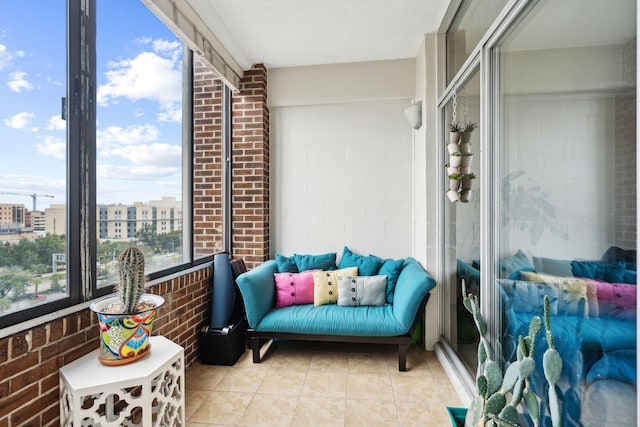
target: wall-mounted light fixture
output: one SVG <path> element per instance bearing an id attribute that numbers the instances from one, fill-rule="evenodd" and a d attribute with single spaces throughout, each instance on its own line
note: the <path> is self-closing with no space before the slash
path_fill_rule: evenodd
<path id="1" fill-rule="evenodd" d="M 411 125 L 416 130 L 420 128 L 422 124 L 422 101 L 419 101 L 407 107 L 404 111 L 404 114 L 407 120 Z"/>

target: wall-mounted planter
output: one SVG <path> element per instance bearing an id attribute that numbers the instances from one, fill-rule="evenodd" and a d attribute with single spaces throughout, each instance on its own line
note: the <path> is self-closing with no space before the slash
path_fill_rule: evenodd
<path id="1" fill-rule="evenodd" d="M 452 167 L 447 165 L 447 173 L 448 175 L 455 174 L 461 174 L 462 176 L 461 168 L 457 167 Z"/>
<path id="2" fill-rule="evenodd" d="M 461 157 L 461 161 L 459 166 L 463 167 L 467 167 L 470 166 L 471 163 L 473 158 L 473 154 L 471 153 L 467 153 L 469 154 L 463 154 Z"/>
<path id="3" fill-rule="evenodd" d="M 447 146 L 448 153 L 451 155 L 452 154 L 461 151 L 458 143 L 449 143 Z"/>
<path id="4" fill-rule="evenodd" d="M 449 190 L 448 192 L 447 190 L 447 196 L 452 203 L 458 202 L 460 200 L 460 196 L 458 192 L 453 190 Z"/>
<path id="5" fill-rule="evenodd" d="M 460 190 L 461 184 L 462 181 L 458 179 L 450 179 L 449 184 L 450 190 L 456 191 L 456 192 Z"/>
<path id="6" fill-rule="evenodd" d="M 456 132 L 458 131 L 454 132 L 449 132 L 449 142 L 452 143 L 456 144 L 459 142 L 460 138 L 460 132 Z"/>
<path id="7" fill-rule="evenodd" d="M 451 155 L 449 161 L 450 167 L 460 167 L 463 159 L 463 156 L 459 153 L 455 153 Z"/>
<path id="8" fill-rule="evenodd" d="M 463 142 L 459 144 L 458 144 L 460 152 L 464 153 L 462 154 L 467 154 L 471 153 L 471 144 L 468 142 Z"/>
<path id="9" fill-rule="evenodd" d="M 467 203 L 471 200 L 472 196 L 472 190 L 468 189 L 470 190 L 462 190 L 460 193 L 460 198 L 459 196 L 460 201 L 464 203 Z"/>
<path id="10" fill-rule="evenodd" d="M 460 135 L 460 143 L 469 143 L 471 134 L 471 132 L 461 132 Z"/>

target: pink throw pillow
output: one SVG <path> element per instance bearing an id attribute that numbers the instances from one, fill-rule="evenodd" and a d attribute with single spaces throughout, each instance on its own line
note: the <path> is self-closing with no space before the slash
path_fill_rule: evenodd
<path id="1" fill-rule="evenodd" d="M 310 304 L 314 302 L 314 289 L 313 272 L 321 270 L 310 270 L 299 273 L 274 273 L 276 288 L 276 307 L 278 308 L 293 305 L 297 305 Z"/>

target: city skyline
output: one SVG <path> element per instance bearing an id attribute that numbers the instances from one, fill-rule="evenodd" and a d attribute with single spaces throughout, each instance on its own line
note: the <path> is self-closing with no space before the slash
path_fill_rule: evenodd
<path id="1" fill-rule="evenodd" d="M 96 107 L 97 115 L 97 204 L 119 203 L 128 204 L 141 200 L 160 199 L 164 196 L 182 198 L 181 145 L 182 45 L 174 35 L 137 0 L 129 0 L 118 3 L 98 2 Z M 52 204 L 66 204 L 66 123 L 61 118 L 61 100 L 66 94 L 66 53 L 65 18 L 65 3 L 41 0 L 29 3 L 29 22 L 18 21 L 12 18 L 24 12 L 25 4 L 20 2 L 8 2 L 0 19 L 0 99 L 0 147 L 3 151 L 0 172 L 0 192 L 27 193 L 23 196 L 0 194 L 0 203 L 20 203 L 32 211 L 31 193 L 55 197 L 37 197 L 37 210 L 42 211 Z M 28 29 L 37 27 L 50 36 L 34 38 Z"/>

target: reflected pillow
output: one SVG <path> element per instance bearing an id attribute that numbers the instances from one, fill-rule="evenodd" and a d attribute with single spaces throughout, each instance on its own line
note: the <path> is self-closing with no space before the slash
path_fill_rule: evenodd
<path id="1" fill-rule="evenodd" d="M 514 312 L 522 312 L 540 314 L 544 314 L 544 296 L 548 296 L 550 304 L 550 314 L 555 316 L 558 312 L 558 288 L 552 284 L 514 280 L 507 280 L 501 279 L 499 282 L 506 295 L 509 299 L 508 303 Z"/>
<path id="2" fill-rule="evenodd" d="M 532 257 L 532 258 L 535 271 L 541 273 L 557 276 L 564 277 L 570 277 L 574 276 L 572 269 L 570 260 L 563 260 L 550 258 L 538 257 Z"/>
<path id="3" fill-rule="evenodd" d="M 323 270 L 336 270 L 336 252 L 317 255 L 304 255 L 294 254 L 294 260 L 297 267 L 300 272 L 310 270 L 316 269 Z"/>
<path id="4" fill-rule="evenodd" d="M 274 273 L 276 288 L 276 306 L 277 308 L 293 305 L 311 304 L 314 300 L 314 291 L 313 272 L 319 270 L 312 270 L 300 273 Z"/>
<path id="5" fill-rule="evenodd" d="M 358 276 L 358 267 L 350 267 L 344 269 L 329 271 L 319 271 L 313 272 L 314 292 L 314 305 L 319 306 L 327 304 L 335 304 L 338 300 L 338 291 L 339 277 L 344 276 Z"/>
<path id="6" fill-rule="evenodd" d="M 524 269 L 525 267 L 533 269 L 533 265 L 529 261 L 527 257 L 522 250 L 518 250 L 514 255 L 510 257 L 502 258 L 498 261 L 498 272 L 499 278 L 507 278 L 515 271 Z"/>
<path id="7" fill-rule="evenodd" d="M 600 317 L 613 317 L 631 321 L 635 321 L 636 317 L 636 292 L 637 286 L 623 283 L 617 283 L 597 282 L 597 290 L 599 311 Z"/>
<path id="8" fill-rule="evenodd" d="M 375 276 L 340 276 L 338 279 L 338 299 L 337 304 L 340 306 L 384 306 L 386 302 L 387 275 L 377 275 Z"/>
<path id="9" fill-rule="evenodd" d="M 555 285 L 558 289 L 558 314 L 563 314 L 580 315 L 586 317 L 589 315 L 589 308 L 587 298 L 587 286 L 585 281 L 581 279 L 561 277 L 529 272 L 521 272 L 520 275 L 524 280 Z"/>
<path id="10" fill-rule="evenodd" d="M 598 280 L 602 280 L 611 283 L 625 283 L 636 284 L 636 276 L 635 271 L 627 269 L 627 265 L 625 262 L 605 263 L 598 261 L 572 261 L 571 263 L 573 275 L 577 277 L 584 277 Z"/>
<path id="11" fill-rule="evenodd" d="M 590 384 L 598 380 L 616 380 L 635 385 L 637 381 L 636 376 L 637 369 L 636 364 L 636 350 L 616 350 L 618 351 L 605 352 L 601 358 L 593 364 L 588 373 L 586 379 L 587 383 Z"/>
<path id="12" fill-rule="evenodd" d="M 365 256 L 354 253 L 345 245 L 343 252 L 338 268 L 340 269 L 350 267 L 358 267 L 359 276 L 371 276 L 376 275 L 383 264 L 384 261 L 380 258 L 373 255 Z"/>

